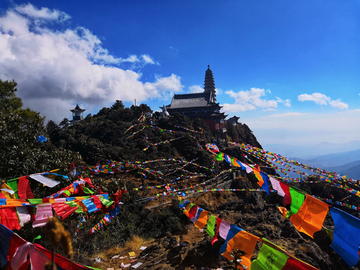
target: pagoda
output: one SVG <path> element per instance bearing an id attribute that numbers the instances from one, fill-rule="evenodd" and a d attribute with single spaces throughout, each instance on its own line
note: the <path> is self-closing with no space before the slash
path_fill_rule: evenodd
<path id="1" fill-rule="evenodd" d="M 209 64 L 205 74 L 204 91 L 200 93 L 182 94 L 175 94 L 170 105 L 165 106 L 167 111 L 170 115 L 174 115 L 175 113 L 179 113 L 185 115 L 190 118 L 202 118 L 209 126 L 210 130 L 214 133 L 222 133 L 226 132 L 224 121 L 227 116 L 220 112 L 221 107 L 216 101 L 216 92 L 213 74 L 211 70 Z"/>
<path id="2" fill-rule="evenodd" d="M 74 123 L 82 121 L 84 119 L 83 116 L 83 111 L 84 113 L 85 109 L 80 108 L 78 104 L 77 104 L 75 108 L 71 110 L 73 119 L 69 121 L 71 124 L 75 124 Z"/>

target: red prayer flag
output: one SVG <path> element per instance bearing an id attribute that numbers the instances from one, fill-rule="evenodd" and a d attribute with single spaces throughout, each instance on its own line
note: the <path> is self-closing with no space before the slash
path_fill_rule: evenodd
<path id="1" fill-rule="evenodd" d="M 8 229 L 13 230 L 19 230 L 21 229 L 17 214 L 15 208 L 16 207 L 10 207 L 8 208 L 4 208 L 0 209 L 0 214 L 1 220 L 0 218 L 0 223 L 7 227 Z"/>
<path id="2" fill-rule="evenodd" d="M 98 207 L 99 211 L 102 207 L 102 205 L 100 199 L 95 195 L 90 196 L 93 198 L 94 203 L 97 209 Z"/>
<path id="3" fill-rule="evenodd" d="M 216 216 L 217 226 L 216 233 L 213 238 L 211 242 L 212 246 L 218 239 L 217 238 L 219 231 L 220 226 L 222 219 L 217 217 Z"/>
<path id="4" fill-rule="evenodd" d="M 281 189 L 284 191 L 285 195 L 283 199 L 284 206 L 285 206 L 289 204 L 291 204 L 291 195 L 289 190 L 289 186 L 284 184 L 285 183 L 280 182 Z"/>
<path id="5" fill-rule="evenodd" d="M 33 199 L 34 197 L 33 193 L 32 192 L 29 184 L 29 180 L 27 176 L 22 176 L 24 177 L 20 177 L 18 181 L 18 195 L 20 199 Z"/>
<path id="6" fill-rule="evenodd" d="M 65 203 L 53 203 L 52 206 L 55 212 L 58 216 L 62 217 L 63 220 L 78 209 L 78 207 L 72 207 L 69 205 Z"/>

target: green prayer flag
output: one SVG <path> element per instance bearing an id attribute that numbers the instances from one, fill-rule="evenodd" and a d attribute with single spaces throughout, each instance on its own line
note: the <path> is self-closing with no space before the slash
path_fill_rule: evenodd
<path id="1" fill-rule="evenodd" d="M 18 177 L 17 179 L 13 179 L 6 181 L 7 185 L 15 192 L 15 195 L 16 199 L 19 199 L 18 192 Z"/>
<path id="2" fill-rule="evenodd" d="M 112 201 L 110 201 L 106 199 L 101 196 L 99 198 L 102 204 L 103 204 L 107 207 L 111 206 L 114 202 Z"/>
<path id="3" fill-rule="evenodd" d="M 291 187 L 290 186 L 289 190 L 291 197 L 291 203 L 290 210 L 287 215 L 287 217 L 290 217 L 292 215 L 297 213 L 302 205 L 305 199 L 305 195 L 297 190 Z"/>
<path id="4" fill-rule="evenodd" d="M 210 218 L 209 218 L 207 223 L 207 227 L 205 231 L 210 235 L 208 236 L 214 237 L 215 233 L 214 231 L 216 222 L 216 217 L 214 215 L 210 214 Z"/>
<path id="5" fill-rule="evenodd" d="M 83 191 L 87 194 L 93 194 L 95 193 L 88 188 L 84 186 L 83 187 Z"/>
<path id="6" fill-rule="evenodd" d="M 42 199 L 40 198 L 36 198 L 38 199 L 28 199 L 28 201 L 32 204 L 42 204 Z"/>
<path id="7" fill-rule="evenodd" d="M 69 190 L 65 190 L 64 192 L 66 195 L 71 196 L 71 194 Z"/>
<path id="8" fill-rule="evenodd" d="M 73 201 L 66 201 L 65 203 L 72 207 L 75 207 L 79 205 L 75 202 Z"/>
<path id="9" fill-rule="evenodd" d="M 215 155 L 215 159 L 219 161 L 222 161 L 224 158 L 224 154 L 223 153 L 219 153 L 216 157 Z"/>
<path id="10" fill-rule="evenodd" d="M 251 265 L 250 270 L 278 269 L 282 269 L 285 265 L 287 261 L 288 257 L 287 255 L 269 246 L 265 243 L 263 243 L 263 244 L 258 255 L 257 259 L 252 262 Z"/>

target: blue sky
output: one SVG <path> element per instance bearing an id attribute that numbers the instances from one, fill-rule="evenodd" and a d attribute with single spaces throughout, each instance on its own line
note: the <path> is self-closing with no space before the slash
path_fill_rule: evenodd
<path id="1" fill-rule="evenodd" d="M 25 105 L 56 121 L 70 116 L 69 110 L 78 103 L 86 109 L 86 113 L 95 113 L 104 106 L 110 106 L 119 98 L 129 107 L 135 98 L 138 103 L 146 103 L 154 110 L 163 105 L 169 104 L 173 94 L 201 91 L 204 81 L 205 71 L 210 63 L 218 91 L 217 100 L 224 106 L 223 111 L 230 116 L 236 115 L 251 128 L 261 144 L 309 145 L 324 142 L 342 142 L 360 139 L 360 1 L 210 1 L 92 1 L 88 0 L 66 1 L 0 1 L 0 80 L 15 79 L 18 83 L 18 93 Z"/>

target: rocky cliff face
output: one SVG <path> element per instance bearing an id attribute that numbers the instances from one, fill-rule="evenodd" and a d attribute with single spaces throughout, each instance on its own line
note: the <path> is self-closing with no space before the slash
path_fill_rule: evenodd
<path id="1" fill-rule="evenodd" d="M 231 141 L 240 143 L 249 144 L 256 147 L 261 148 L 263 148 L 262 147 L 255 136 L 251 130 L 247 125 L 243 123 L 239 123 L 234 126 L 234 125 L 227 122 L 225 124 L 227 131 L 227 139 Z"/>

